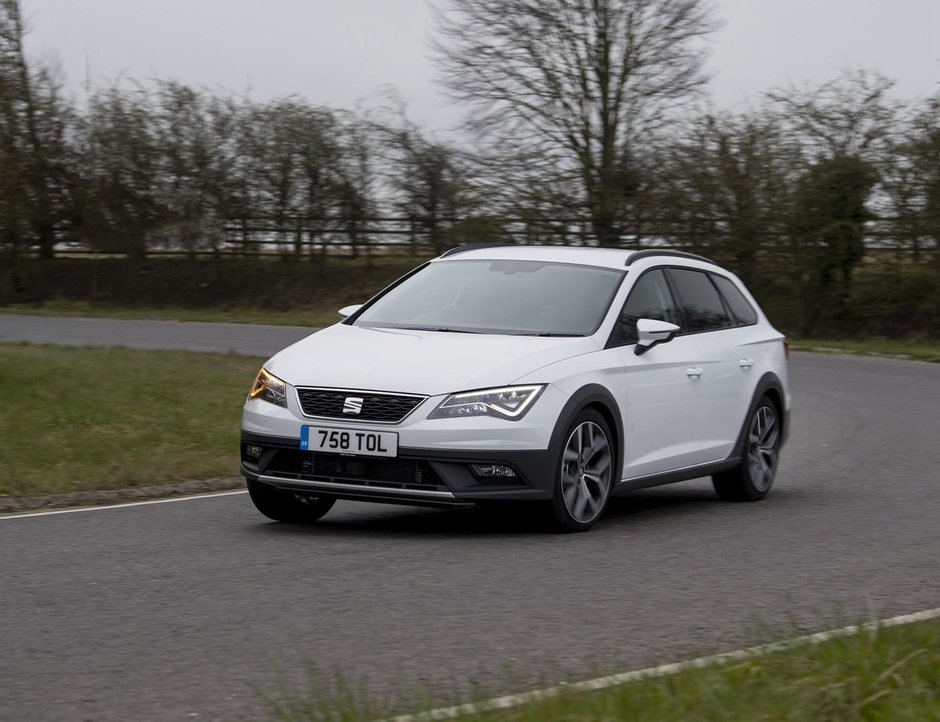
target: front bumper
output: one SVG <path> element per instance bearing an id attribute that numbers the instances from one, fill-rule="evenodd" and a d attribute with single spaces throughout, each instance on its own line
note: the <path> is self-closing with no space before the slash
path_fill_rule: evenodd
<path id="1" fill-rule="evenodd" d="M 302 451 L 296 438 L 265 435 L 243 431 L 241 439 L 241 473 L 248 481 L 264 483 L 283 490 L 317 492 L 337 498 L 430 506 L 459 506 L 488 501 L 518 501 L 551 499 L 555 464 L 547 450 L 445 450 L 399 446 L 397 458 L 365 457 Z M 496 464 L 510 467 L 516 472 L 514 477 L 478 477 L 470 470 L 470 464 Z M 250 458 L 247 451 L 249 445 L 262 448 L 259 456 Z"/>

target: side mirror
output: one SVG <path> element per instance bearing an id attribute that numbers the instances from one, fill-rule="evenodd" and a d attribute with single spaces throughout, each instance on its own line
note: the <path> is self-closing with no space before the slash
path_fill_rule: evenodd
<path id="1" fill-rule="evenodd" d="M 362 308 L 363 304 L 356 304 L 347 306 L 339 310 L 338 313 L 342 320 L 344 320 L 354 314 Z"/>
<path id="2" fill-rule="evenodd" d="M 638 340 L 635 346 L 635 355 L 642 355 L 657 345 L 671 341 L 680 330 L 679 326 L 663 321 L 648 319 L 638 319 L 637 324 L 637 332 Z"/>

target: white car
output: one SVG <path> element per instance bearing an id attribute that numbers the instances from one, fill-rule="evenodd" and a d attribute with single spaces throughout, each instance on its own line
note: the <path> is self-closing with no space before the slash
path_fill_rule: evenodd
<path id="1" fill-rule="evenodd" d="M 710 475 L 719 497 L 736 500 L 761 500 L 773 484 L 790 414 L 786 343 L 736 276 L 704 258 L 678 251 L 522 246 L 460 246 L 415 269 L 364 304 L 341 310 L 342 321 L 279 352 L 262 367 L 244 407 L 240 465 L 254 503 L 265 516 L 284 522 L 315 522 L 339 499 L 440 506 L 501 502 L 536 502 L 519 508 L 542 507 L 561 530 L 587 530 L 599 519 L 612 494 Z"/>

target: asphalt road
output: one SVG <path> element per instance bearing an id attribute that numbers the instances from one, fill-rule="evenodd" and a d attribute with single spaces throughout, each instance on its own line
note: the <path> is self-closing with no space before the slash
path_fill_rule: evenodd
<path id="1" fill-rule="evenodd" d="M 420 684 L 444 690 L 516 691 L 535 684 L 670 661 L 815 629 L 940 606 L 940 366 L 888 360 L 795 354 L 790 365 L 796 406 L 792 433 L 775 490 L 758 505 L 717 502 L 705 480 L 649 490 L 615 501 L 605 518 L 588 535 L 548 535 L 524 520 L 482 511 L 438 511 L 340 502 L 319 525 L 303 529 L 266 522 L 243 495 L 40 517 L 0 519 L 0 720 L 116 720 L 257 719 L 266 709 L 260 695 L 303 686 L 310 666 L 327 680 L 341 674 L 380 695 L 412 694 Z"/>
<path id="2" fill-rule="evenodd" d="M 225 323 L 181 322 L 176 321 L 64 317 L 0 314 L 0 342 L 23 342 L 77 346 L 111 346 L 142 349 L 174 349 L 204 352 L 234 353 L 256 356 L 268 356 L 312 333 L 314 329 L 288 326 L 268 326 Z"/>

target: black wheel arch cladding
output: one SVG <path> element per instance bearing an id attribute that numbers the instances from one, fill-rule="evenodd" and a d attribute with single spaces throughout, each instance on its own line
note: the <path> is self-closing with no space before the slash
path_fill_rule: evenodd
<path id="1" fill-rule="evenodd" d="M 789 430 L 783 385 L 777 375 L 772 372 L 767 372 L 759 380 L 741 427 L 737 441 L 731 455 L 733 457 L 743 458 L 745 454 L 749 425 L 752 418 L 761 401 L 766 397 L 777 407 L 779 422 L 781 426 L 781 448 L 786 442 Z"/>
<path id="2" fill-rule="evenodd" d="M 624 437 L 622 417 L 618 403 L 609 390 L 598 384 L 589 384 L 577 390 L 568 400 L 560 413 L 549 443 L 550 457 L 553 461 L 559 459 L 563 447 L 567 440 L 566 436 L 569 428 L 578 414 L 588 407 L 596 408 L 607 424 L 614 438 L 610 440 L 615 452 L 614 476 L 613 483 L 618 483 L 622 472 L 623 446 Z"/>

